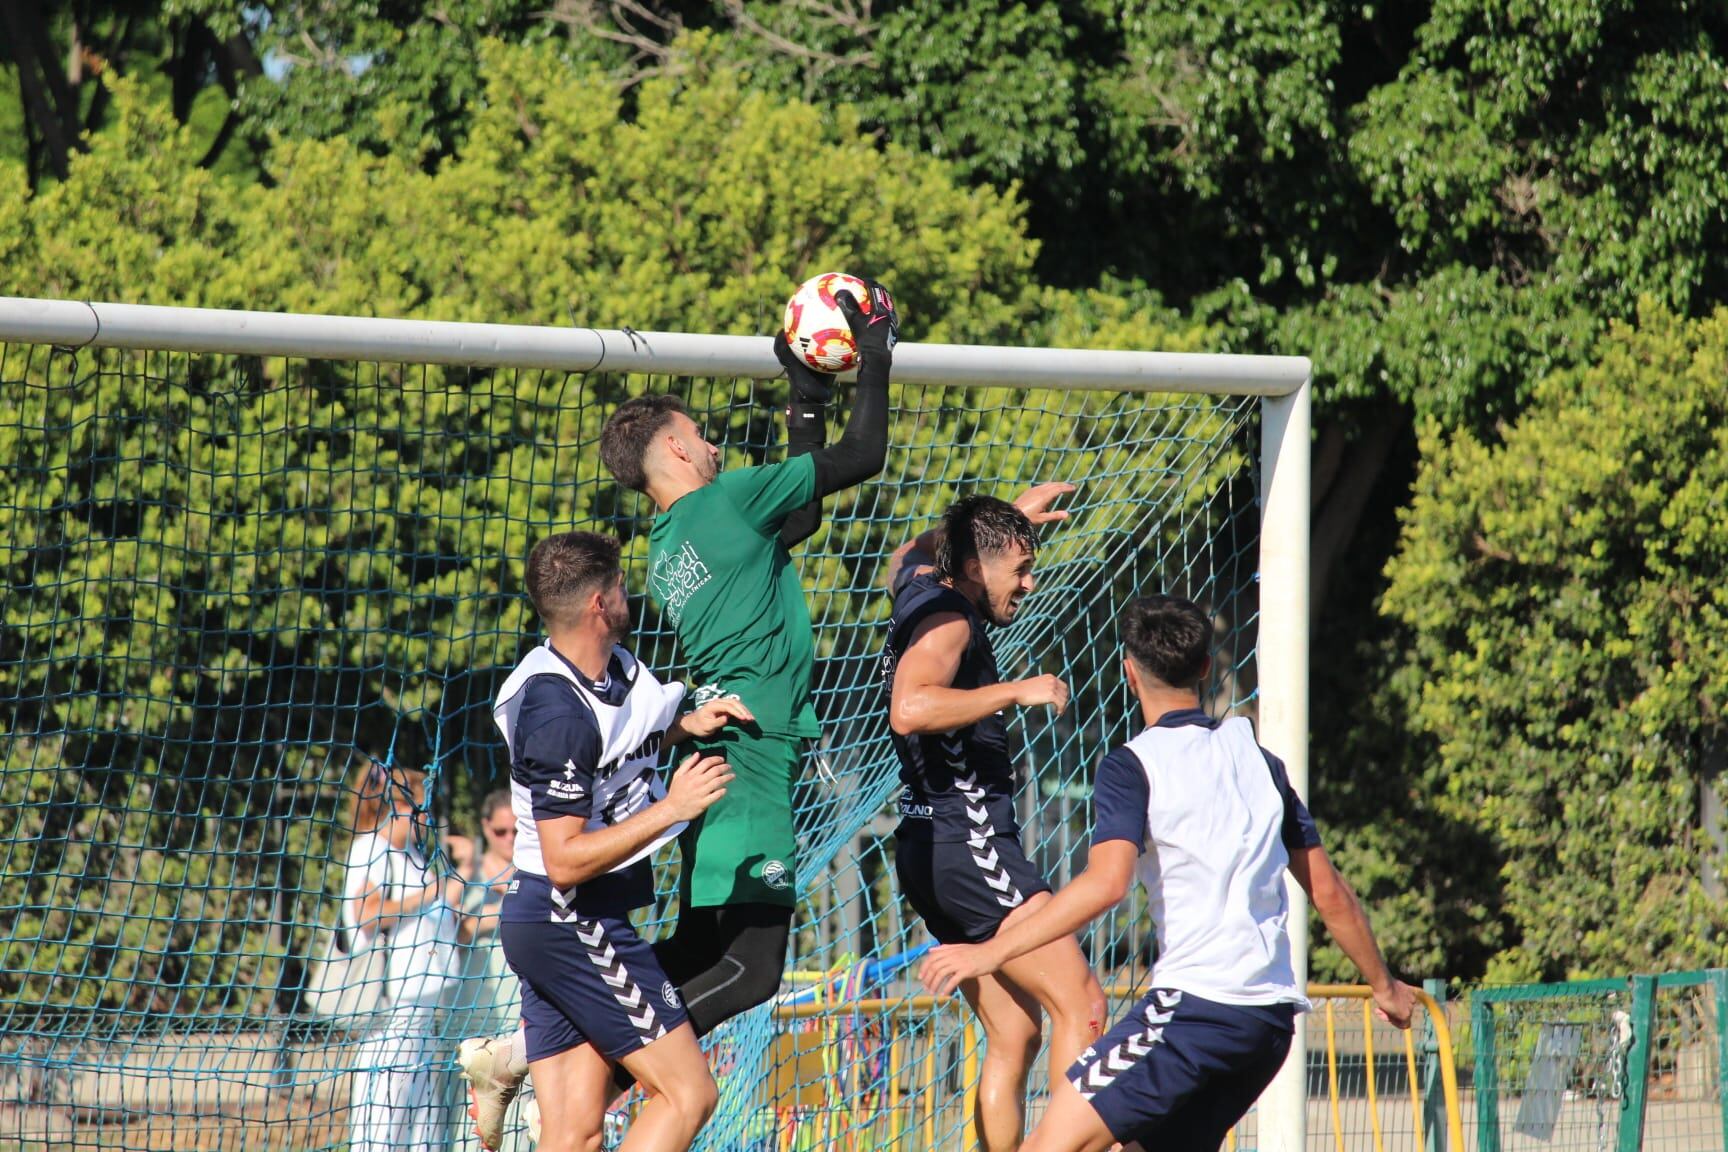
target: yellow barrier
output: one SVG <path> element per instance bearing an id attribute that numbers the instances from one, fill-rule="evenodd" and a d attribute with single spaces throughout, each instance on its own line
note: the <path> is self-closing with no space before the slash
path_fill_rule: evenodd
<path id="1" fill-rule="evenodd" d="M 1358 1000 L 1362 1003 L 1364 1057 L 1369 1073 L 1366 1078 L 1374 1151 L 1386 1152 L 1378 1105 L 1374 1068 L 1373 1032 L 1374 1016 L 1371 991 L 1363 985 L 1312 984 L 1307 988 L 1310 1001 L 1323 1002 L 1326 1022 L 1329 1109 L 1334 1135 L 1334 1146 L 1340 1152 L 1346 1150 L 1340 1116 L 1334 1000 Z M 1448 1146 L 1452 1152 L 1465 1150 L 1452 1036 L 1443 1009 L 1428 992 L 1415 989 L 1416 998 L 1422 1006 L 1433 1029 L 1441 1082 Z M 1415 1029 L 1421 1022 L 1417 1021 L 1403 1035 L 1416 1152 L 1425 1152 L 1419 1066 L 1415 1050 Z"/>
<path id="2" fill-rule="evenodd" d="M 938 1090 L 937 1042 L 928 1041 L 903 1098 L 901 1083 L 911 1042 L 890 1031 L 886 1037 L 888 1074 L 886 1117 L 877 1112 L 862 1137 L 855 1119 L 860 1087 L 857 1068 L 849 1068 L 841 1078 L 845 1100 L 834 1097 L 832 1034 L 787 1032 L 776 1040 L 773 1071 L 766 1080 L 767 1099 L 776 1112 L 792 1107 L 820 1111 L 824 1127 L 823 1147 L 848 1149 L 911 1148 L 908 1137 L 921 1134 L 923 1150 L 937 1148 Z M 1338 1068 L 1337 1001 L 1357 1000 L 1362 1004 L 1362 1034 L 1373 1151 L 1387 1152 L 1374 1069 L 1374 1018 L 1371 992 L 1364 986 L 1310 984 L 1307 995 L 1320 1007 L 1325 1025 L 1329 1118 L 1336 1152 L 1348 1152 L 1341 1116 Z M 841 1016 L 885 1022 L 898 1019 L 932 1019 L 964 1005 L 962 999 L 918 996 L 782 1005 L 774 1010 L 775 1019 L 786 1022 Z M 1451 1032 L 1441 1007 L 1427 992 L 1415 993 L 1432 1024 L 1441 1080 L 1449 1152 L 1465 1152 Z M 964 1098 L 960 1116 L 969 1142 L 977 1092 L 979 1037 L 974 1020 L 968 1014 L 962 1035 Z M 1420 1068 L 1413 1030 L 1402 1033 L 1416 1152 L 1425 1152 Z M 1113 999 L 1137 998 L 1138 988 L 1116 985 L 1107 990 Z M 836 1139 L 832 1124 L 845 1123 L 844 1139 Z M 1234 1151 L 1237 1137 L 1231 1131 L 1227 1147 Z M 790 1065 L 790 1084 L 779 1072 Z M 796 1142 L 781 1141 L 781 1146 L 791 1150 Z"/>

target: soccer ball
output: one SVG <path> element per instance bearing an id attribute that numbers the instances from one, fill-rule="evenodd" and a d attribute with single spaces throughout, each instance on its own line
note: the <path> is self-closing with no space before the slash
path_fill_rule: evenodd
<path id="1" fill-rule="evenodd" d="M 826 272 L 805 281 L 787 302 L 783 324 L 784 335 L 792 351 L 810 368 L 823 373 L 841 373 L 856 368 L 859 359 L 856 345 L 849 326 L 835 299 L 835 292 L 845 290 L 850 292 L 867 313 L 872 305 L 869 293 L 862 279 L 843 273 Z"/>

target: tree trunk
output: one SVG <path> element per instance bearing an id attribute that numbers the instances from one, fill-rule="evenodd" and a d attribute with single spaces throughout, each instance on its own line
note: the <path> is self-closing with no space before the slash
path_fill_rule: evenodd
<path id="1" fill-rule="evenodd" d="M 0 46 L 16 65 L 26 120 L 46 148 L 48 169 L 60 180 L 66 177 L 69 154 L 75 142 L 76 118 L 72 120 L 70 129 L 54 108 L 53 81 L 60 79 L 51 49 L 45 67 L 35 46 L 46 42 L 46 32 L 41 26 L 43 15 L 39 9 L 20 0 L 0 0 Z"/>
<path id="2" fill-rule="evenodd" d="M 1310 626 L 1316 636 L 1332 577 L 1340 564 L 1351 554 L 1364 512 L 1384 474 L 1393 450 L 1410 421 L 1407 413 L 1395 403 L 1385 402 L 1375 407 L 1353 435 L 1351 427 L 1335 420 L 1322 425 L 1314 455 L 1310 573 Z"/>

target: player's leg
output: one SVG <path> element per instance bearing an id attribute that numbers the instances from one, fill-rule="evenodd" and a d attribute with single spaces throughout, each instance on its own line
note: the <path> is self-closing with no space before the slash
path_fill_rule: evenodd
<path id="1" fill-rule="evenodd" d="M 541 1134 L 537 1147 L 544 1152 L 601 1152 L 604 1113 L 612 1097 L 611 1066 L 592 1044 L 585 1043 L 530 1063 L 530 1069 L 541 1104 Z"/>
<path id="2" fill-rule="evenodd" d="M 1116 1144 L 1116 1139 L 1100 1115 L 1068 1081 L 1058 1076 L 1054 1080 L 1048 1105 L 1038 1124 L 1022 1146 L 1020 1152 L 1104 1152 Z"/>
<path id="3" fill-rule="evenodd" d="M 771 999 L 780 986 L 787 953 L 793 909 L 788 906 L 745 903 L 709 910 L 714 914 L 709 921 L 712 939 L 704 943 L 704 952 L 718 951 L 718 959 L 704 970 L 692 973 L 679 985 L 685 1009 L 698 1036 L 705 1035 L 720 1023 Z"/>
<path id="4" fill-rule="evenodd" d="M 792 908 L 772 905 L 749 904 L 718 908 L 694 908 L 683 914 L 673 935 L 654 944 L 654 954 L 683 1000 L 685 1012 L 698 1039 L 725 1021 L 773 997 L 780 985 L 789 938 Z M 620 1064 L 613 1075 L 620 1092 L 636 1083 L 627 1066 Z"/>
<path id="5" fill-rule="evenodd" d="M 688 1023 L 682 1025 L 651 1043 L 623 1056 L 620 1062 L 637 1081 L 646 1100 L 632 1122 L 618 1152 L 684 1152 L 712 1114 L 717 1102 L 717 1090 L 706 1060 Z"/>
<path id="6" fill-rule="evenodd" d="M 1019 1147 L 1024 1130 L 1024 1115 L 1027 1078 L 1040 1044 L 1039 1004 L 1030 995 L 992 976 L 963 982 L 960 990 L 985 1030 L 986 1052 L 980 1068 L 974 1120 L 982 1152 L 1010 1152 Z"/>
<path id="7" fill-rule="evenodd" d="M 1030 1152 L 1078 1152 L 1082 1145 L 1073 1142 L 1085 1121 L 1075 1099 L 1089 1108 L 1109 1134 L 1125 1145 L 1212 1152 L 1278 1070 L 1290 1048 L 1292 1010 L 1286 1006 L 1247 1008 L 1218 1004 L 1174 990 L 1156 988 L 1082 1055 L 1053 1090 L 1051 1108 L 1025 1147 Z M 1096 1127 L 1084 1147 L 1098 1149 Z"/>
<path id="8" fill-rule="evenodd" d="M 998 974 L 1006 984 L 1026 992 L 1049 1015 L 1049 1066 L 1053 1083 L 1102 1032 L 1108 1016 L 1107 999 L 1074 937 L 1063 937 L 1005 964 Z M 1004 919 L 1004 927 L 1026 917 L 1053 898 L 1047 890 L 1030 896 Z"/>

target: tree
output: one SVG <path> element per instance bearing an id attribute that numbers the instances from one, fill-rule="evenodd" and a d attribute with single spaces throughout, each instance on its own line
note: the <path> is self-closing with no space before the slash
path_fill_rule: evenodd
<path id="1" fill-rule="evenodd" d="M 1728 954 L 1728 915 L 1704 893 L 1705 869 L 1720 869 L 1698 815 L 1706 752 L 1723 739 L 1728 702 L 1728 600 L 1719 580 L 1728 548 L 1721 508 L 1728 497 L 1728 309 L 1690 322 L 1651 302 L 1634 325 L 1614 324 L 1585 367 L 1554 373 L 1536 387 L 1529 408 L 1493 442 L 1464 429 L 1447 435 L 1433 420 L 1423 428 L 1423 465 L 1386 595 L 1386 608 L 1412 637 L 1411 675 L 1398 686 L 1417 732 L 1434 756 L 1405 786 L 1492 845 L 1504 891 L 1505 942 L 1488 969 L 1490 977 L 1553 979 L 1720 964 Z"/>
<path id="2" fill-rule="evenodd" d="M 491 751 L 469 738 L 487 726 L 489 693 L 532 627 L 520 583 L 526 533 L 596 519 L 632 532 L 639 503 L 602 475 L 595 444 L 602 421 L 632 383 L 612 376 L 88 353 L 34 349 L 6 362 L 11 408 L 0 428 L 0 528 L 9 539 L 0 630 L 0 695 L 7 699 L 0 797 L 32 859 L 5 881 L 4 902 L 23 911 L 0 960 L 9 993 L 49 1006 L 251 1015 L 275 1003 L 282 946 L 271 925 L 328 920 L 349 750 L 491 780 Z M 897 287 L 910 335 L 937 340 L 999 341 L 1027 326 L 1069 339 L 1195 347 L 1199 336 L 1144 300 L 1037 290 L 1027 284 L 1035 252 L 1013 198 L 959 184 L 950 165 L 872 142 L 853 119 L 747 89 L 730 67 L 694 68 L 640 85 L 627 118 L 618 91 L 600 71 L 565 72 L 551 47 L 490 44 L 481 51 L 486 94 L 457 151 L 429 172 L 413 155 L 335 140 L 281 140 L 266 157 L 274 184 L 235 184 L 199 166 L 202 144 L 135 81 L 115 80 L 113 124 L 70 160 L 66 179 L 30 193 L 18 168 L 0 166 L 0 268 L 22 294 L 315 312 L 763 332 L 798 279 L 824 266 L 869 268 Z M 1105 439 L 1119 416 L 1102 397 L 1096 419 L 1067 425 L 1037 412 L 1039 443 L 1111 454 L 1129 507 L 1164 481 L 1141 449 Z M 811 574 L 836 589 L 828 619 L 856 623 L 880 607 L 872 570 L 890 526 L 870 517 L 849 523 L 842 561 L 861 572 Z M 773 417 L 743 384 L 718 380 L 697 395 L 752 453 L 773 442 Z M 1029 445 L 990 442 L 984 431 L 961 476 L 934 473 L 912 487 L 937 500 L 968 477 L 1014 474 Z M 832 163 L 815 170 L 798 162 L 812 142 Z M 856 172 L 878 171 L 872 196 L 856 195 Z M 916 422 L 929 438 L 953 413 Z"/>

